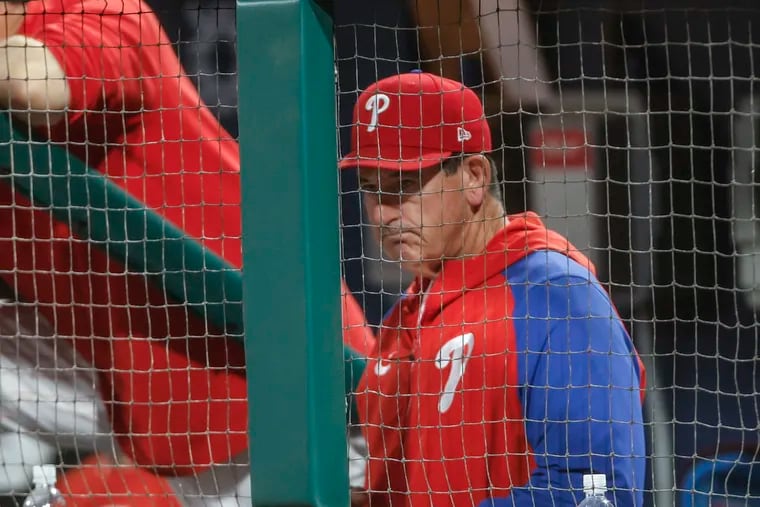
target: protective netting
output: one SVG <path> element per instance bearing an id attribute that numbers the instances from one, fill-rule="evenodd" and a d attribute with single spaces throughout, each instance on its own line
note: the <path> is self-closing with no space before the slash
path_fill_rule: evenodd
<path id="1" fill-rule="evenodd" d="M 400 268 L 391 241 L 380 247 L 376 235 L 409 227 L 410 235 L 433 236 L 441 216 L 425 216 L 427 228 L 399 210 L 418 201 L 373 183 L 373 172 L 359 185 L 352 171 L 342 173 L 343 252 L 348 284 L 363 301 L 367 317 L 388 343 L 409 325 L 413 369 L 406 391 L 383 391 L 383 382 L 359 387 L 382 392 L 359 407 L 381 437 L 369 458 L 387 467 L 369 480 L 375 499 L 397 492 L 425 505 L 476 504 L 487 494 L 482 487 L 525 486 L 533 496 L 513 495 L 517 505 L 547 505 L 582 496 L 578 467 L 603 474 L 619 490 L 612 499 L 625 506 L 632 503 L 620 493 L 633 483 L 647 505 L 760 505 L 758 429 L 760 425 L 760 381 L 757 324 L 759 282 L 756 160 L 759 102 L 754 84 L 759 38 L 760 9 L 753 2 L 681 2 L 417 1 L 363 3 L 336 10 L 336 51 L 341 156 L 352 152 L 351 133 L 378 147 L 366 160 L 396 158 L 400 141 L 367 132 L 375 113 L 377 129 L 403 124 L 423 138 L 415 112 L 393 112 L 405 95 L 434 93 L 429 88 L 393 84 L 372 92 L 374 103 L 359 95 L 377 80 L 419 69 L 463 82 L 484 102 L 506 213 L 535 212 L 548 227 L 564 235 L 595 264 L 598 279 L 611 296 L 647 370 L 642 424 L 646 452 L 633 445 L 609 448 L 571 441 L 589 439 L 589 426 L 611 436 L 620 420 L 608 414 L 586 427 L 573 418 L 599 415 L 590 396 L 586 410 L 560 409 L 561 420 L 530 405 L 551 377 L 518 378 L 517 386 L 491 378 L 494 367 L 475 364 L 470 353 L 466 378 L 452 389 L 467 407 L 453 420 L 428 407 L 426 399 L 448 391 L 442 352 L 427 357 L 425 347 L 443 346 L 446 338 L 460 336 L 477 322 L 506 318 L 521 333 L 521 318 L 499 309 L 500 299 L 468 299 L 473 288 L 432 312 L 440 286 L 413 287 L 401 315 L 426 311 L 420 328 L 391 319 L 379 324 L 414 277 Z M 472 424 L 513 434 L 524 430 L 499 424 L 513 416 L 492 400 L 472 407 L 495 386 L 521 397 L 529 450 L 537 462 L 530 482 L 513 462 L 506 480 L 500 461 L 498 436 L 472 433 Z M 645 458 L 646 471 L 628 484 L 621 476 L 641 470 L 623 460 L 631 456 Z M 563 348 L 541 349 L 561 369 Z M 426 200 L 424 178 L 409 193 Z M 435 130 L 453 120 L 445 116 L 425 125 Z M 590 302 L 577 316 L 593 321 Z M 398 430 L 401 450 L 395 448 L 389 427 Z M 459 357 L 466 362 L 468 345 L 461 339 Z M 378 108 L 380 93 L 389 96 L 390 106 Z M 589 445 L 594 455 L 582 460 L 582 445 Z M 537 307 L 527 320 L 546 320 Z M 567 441 L 549 438 L 552 432 L 566 432 Z M 611 379 L 600 383 L 613 393 L 617 384 Z M 521 275 L 515 272 L 512 291 L 519 291 Z M 564 289 L 543 289 L 545 300 Z M 385 417 L 373 418 L 372 407 L 387 411 Z M 481 465 L 489 469 L 488 481 L 478 475 Z M 397 459 L 406 463 L 403 471 L 393 471 Z M 389 362 L 381 361 L 375 369 L 380 374 Z M 358 102 L 359 123 L 351 111 Z M 557 382 L 568 380 L 558 371 Z"/>
<path id="2" fill-rule="evenodd" d="M 760 308 L 760 239 L 757 231 L 755 153 L 760 142 L 760 97 L 753 84 L 760 45 L 760 8 L 750 1 L 668 2 L 437 0 L 336 0 L 332 6 L 335 22 L 339 156 L 348 155 L 355 124 L 352 112 L 363 90 L 379 79 L 419 69 L 464 82 L 483 102 L 504 211 L 512 216 L 531 210 L 595 264 L 596 276 L 614 304 L 600 315 L 589 299 L 593 276 L 553 284 L 504 267 L 507 277 L 463 289 L 429 287 L 426 307 L 443 313 L 445 293 L 471 294 L 446 306 L 445 322 L 412 307 L 380 324 L 413 279 L 374 238 L 378 222 L 362 207 L 379 194 L 391 208 L 402 200 L 385 186 L 365 177 L 360 192 L 355 171 L 341 171 L 342 260 L 348 289 L 344 298 L 344 339 L 354 357 L 376 354 L 359 310 L 381 339 L 382 360 L 368 363 L 373 385 L 352 378 L 360 396 L 352 402 L 349 426 L 350 480 L 357 503 L 365 500 L 367 451 L 361 428 L 369 428 L 372 502 L 412 500 L 413 505 L 472 505 L 489 496 L 508 503 L 507 482 L 518 505 L 554 505 L 581 500 L 583 472 L 605 473 L 615 504 L 760 506 L 760 382 L 757 313 Z M 32 487 L 33 465 L 54 464 L 67 505 L 250 505 L 244 369 L 233 312 L 239 297 L 225 275 L 240 265 L 237 110 L 235 2 L 155 0 L 148 5 L 85 0 L 43 1 L 31 0 L 22 19 L 6 15 L 3 26 L 41 42 L 58 63 L 70 84 L 69 118 L 57 119 L 55 96 L 63 77 L 11 65 L 36 54 L 29 41 L 14 39 L 0 50 L 0 101 L 12 114 L 2 117 L 4 168 L 53 169 L 51 193 L 66 198 L 53 204 L 35 178 L 0 181 L 0 297 L 0 505 L 20 503 Z M 89 169 L 110 174 L 115 185 L 104 189 L 114 214 L 132 208 L 124 245 L 173 237 L 163 217 L 208 248 L 157 271 L 149 247 L 106 252 L 95 224 L 108 219 L 87 211 L 91 190 L 66 177 Z M 646 369 L 646 398 L 637 421 L 639 374 L 631 352 L 606 345 L 628 343 L 615 323 L 618 313 Z M 515 377 L 494 378 L 500 360 L 527 349 L 533 370 L 516 364 Z M 177 280 L 210 273 L 215 294 L 184 294 Z M 391 357 L 383 347 L 398 330 L 409 355 Z M 409 193 L 435 198 L 422 174 L 414 172 Z M 535 270 L 569 268 L 555 257 L 533 257 Z M 8 84 L 14 79 L 36 89 L 35 103 Z M 31 108 L 35 125 L 58 124 L 51 132 L 26 129 Z M 565 297 L 541 314 L 541 302 L 560 293 Z M 511 286 L 510 302 L 495 298 L 499 286 Z M 531 473 L 550 468 L 551 486 Z M 582 337 L 567 330 L 579 324 L 594 332 Z M 396 419 L 381 428 L 373 414 Z M 375 102 L 377 126 L 388 125 Z M 560 370 L 583 372 L 582 378 L 562 376 Z M 569 333 L 553 337 L 551 323 Z M 479 350 L 485 333 L 493 349 Z M 86 166 L 70 162 L 67 148 Z"/>
<path id="3" fill-rule="evenodd" d="M 149 5 L 138 0 L 114 3 L 97 0 L 5 2 L 0 22 L 1 114 L 0 276 L 3 289 L 0 322 L 0 503 L 19 504 L 32 492 L 25 505 L 58 505 L 58 495 L 69 505 L 175 505 L 251 503 L 248 460 L 247 391 L 242 340 L 239 152 L 233 110 L 237 98 L 225 86 L 234 75 L 234 11 L 230 5 Z M 46 487 L 54 478 L 58 493 Z"/>

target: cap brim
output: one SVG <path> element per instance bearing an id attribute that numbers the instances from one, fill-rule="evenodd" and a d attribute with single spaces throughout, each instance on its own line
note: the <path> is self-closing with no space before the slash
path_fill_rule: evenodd
<path id="1" fill-rule="evenodd" d="M 394 170 L 416 170 L 428 168 L 439 164 L 444 160 L 452 156 L 453 152 L 429 151 L 421 152 L 419 147 L 410 148 L 402 147 L 400 151 L 401 158 L 393 158 L 388 156 L 384 156 L 376 149 L 368 149 L 363 147 L 360 154 L 354 151 L 338 162 L 338 169 L 364 168 Z M 398 151 L 393 155 L 399 155 Z"/>

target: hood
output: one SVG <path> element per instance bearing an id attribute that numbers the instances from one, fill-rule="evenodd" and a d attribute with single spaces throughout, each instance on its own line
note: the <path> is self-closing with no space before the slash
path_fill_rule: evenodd
<path id="1" fill-rule="evenodd" d="M 584 255 L 563 236 L 546 228 L 540 218 L 533 211 L 508 216 L 509 223 L 495 235 L 489 242 L 484 253 L 478 256 L 449 260 L 443 263 L 439 276 L 434 279 L 427 290 L 428 298 L 421 321 L 427 320 L 430 312 L 439 312 L 451 302 L 460 298 L 463 290 L 476 288 L 483 285 L 486 280 L 505 271 L 507 267 L 519 261 L 531 253 L 544 250 L 556 251 L 568 257 L 586 268 L 595 276 L 595 268 L 589 259 Z M 409 294 L 419 294 L 423 282 L 418 279 L 410 287 Z"/>

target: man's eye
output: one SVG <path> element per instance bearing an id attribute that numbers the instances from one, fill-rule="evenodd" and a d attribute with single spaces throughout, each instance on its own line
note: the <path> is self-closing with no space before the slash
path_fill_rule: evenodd
<path id="1" fill-rule="evenodd" d="M 406 193 L 412 193 L 416 192 L 419 185 L 416 179 L 409 178 L 402 181 L 401 186 L 401 190 Z"/>

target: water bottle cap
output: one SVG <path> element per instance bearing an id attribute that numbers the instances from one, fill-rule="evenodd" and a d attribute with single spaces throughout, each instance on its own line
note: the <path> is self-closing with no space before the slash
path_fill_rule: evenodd
<path id="1" fill-rule="evenodd" d="M 39 466 L 35 465 L 33 468 L 33 481 L 35 485 L 44 484 L 51 485 L 55 485 L 56 481 L 56 469 L 55 465 L 45 465 Z"/>
<path id="2" fill-rule="evenodd" d="M 583 483 L 584 493 L 589 494 L 604 494 L 607 490 L 607 483 L 605 474 L 588 474 L 583 476 Z"/>

